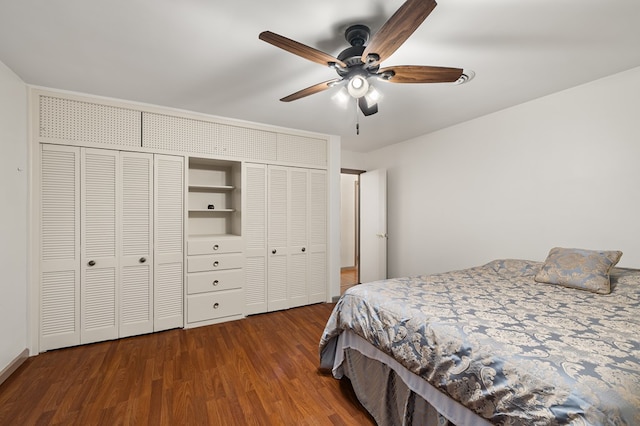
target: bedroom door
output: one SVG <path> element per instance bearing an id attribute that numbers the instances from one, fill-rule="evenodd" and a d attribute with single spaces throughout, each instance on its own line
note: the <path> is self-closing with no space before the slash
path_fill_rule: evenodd
<path id="1" fill-rule="evenodd" d="M 360 173 L 360 268 L 359 275 L 361 283 L 369 282 L 387 278 L 387 218 L 386 197 L 387 193 L 386 184 L 386 170 L 382 169 Z"/>

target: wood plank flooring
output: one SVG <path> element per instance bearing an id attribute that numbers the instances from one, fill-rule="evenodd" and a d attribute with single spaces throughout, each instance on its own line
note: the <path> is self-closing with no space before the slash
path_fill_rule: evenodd
<path id="1" fill-rule="evenodd" d="M 340 294 L 343 294 L 346 290 L 354 285 L 358 284 L 358 272 L 357 267 L 346 267 L 341 269 L 341 285 Z"/>
<path id="2" fill-rule="evenodd" d="M 187 330 L 180 329 L 52 351 L 30 358 L 7 380 L 0 386 L 0 425 L 371 425 L 376 424 L 358 402 L 347 379 L 338 380 L 318 372 L 318 342 L 334 304 L 319 304 L 288 310 L 251 316 L 241 320 Z"/>

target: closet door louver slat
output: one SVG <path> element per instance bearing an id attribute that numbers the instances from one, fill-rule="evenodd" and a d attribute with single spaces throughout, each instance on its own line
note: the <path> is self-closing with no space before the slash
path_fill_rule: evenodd
<path id="1" fill-rule="evenodd" d="M 289 307 L 302 306 L 308 304 L 307 280 L 307 256 L 308 224 L 308 170 L 291 168 L 288 172 L 289 176 L 289 225 L 289 239 L 288 243 L 289 249 L 289 266 L 287 280 Z"/>
<path id="2" fill-rule="evenodd" d="M 287 289 L 288 255 L 288 200 L 289 194 L 287 169 L 282 167 L 269 166 L 268 171 L 268 231 L 269 235 L 268 254 L 268 311 L 285 309 L 289 308 Z"/>
<path id="3" fill-rule="evenodd" d="M 40 234 L 41 259 L 40 268 L 41 273 L 40 304 L 40 347 L 42 351 L 64 346 L 76 345 L 80 343 L 80 233 L 80 149 L 73 147 L 41 145 Z"/>
<path id="4" fill-rule="evenodd" d="M 184 158 L 165 155 L 156 155 L 154 170 L 154 260 L 154 332 L 183 326 L 183 282 L 184 278 L 183 255 L 184 241 L 183 237 L 184 221 Z"/>
<path id="5" fill-rule="evenodd" d="M 122 181 L 121 190 L 122 198 L 120 207 L 122 227 L 121 237 L 120 276 L 120 285 L 121 291 L 119 335 L 121 337 L 153 332 L 153 253 L 152 249 L 153 225 L 153 154 L 120 152 L 120 158 Z"/>
<path id="6" fill-rule="evenodd" d="M 267 187 L 267 165 L 246 163 L 244 167 L 243 184 L 244 189 L 243 210 L 243 238 L 245 242 L 245 254 L 246 258 L 245 269 L 245 298 L 247 315 L 267 311 L 267 219 L 266 207 Z"/>
<path id="7" fill-rule="evenodd" d="M 310 170 L 309 225 L 308 276 L 308 285 L 309 303 L 317 303 L 326 301 L 327 297 L 327 214 L 327 173 L 323 170 Z"/>
<path id="8" fill-rule="evenodd" d="M 81 260 L 81 343 L 87 343 L 118 338 L 118 303 L 119 299 L 118 288 L 118 248 L 116 231 L 118 227 L 118 186 L 119 180 L 118 151 L 81 148 Z"/>

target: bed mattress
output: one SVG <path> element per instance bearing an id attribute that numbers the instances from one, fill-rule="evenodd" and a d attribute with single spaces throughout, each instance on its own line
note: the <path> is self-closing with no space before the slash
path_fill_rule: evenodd
<path id="1" fill-rule="evenodd" d="M 586 425 L 640 425 L 640 271 L 620 268 L 611 270 L 612 292 L 605 295 L 554 285 L 534 282 L 534 277 L 542 263 L 524 260 L 502 259 L 477 267 L 440 274 L 384 280 L 352 287 L 341 297 L 328 321 L 320 343 L 321 367 L 335 370 L 337 338 L 346 330 L 358 336 L 445 395 L 493 424 L 512 425 L 546 425 L 563 424 Z"/>

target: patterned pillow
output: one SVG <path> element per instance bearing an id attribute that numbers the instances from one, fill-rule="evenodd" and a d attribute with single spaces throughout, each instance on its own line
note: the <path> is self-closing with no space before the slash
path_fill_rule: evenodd
<path id="1" fill-rule="evenodd" d="M 622 251 L 599 251 L 579 249 L 556 248 L 551 249 L 542 267 L 534 278 L 536 282 L 562 285 L 601 294 L 609 294 L 611 290 L 609 273 L 612 267 L 616 265 L 622 255 Z"/>

